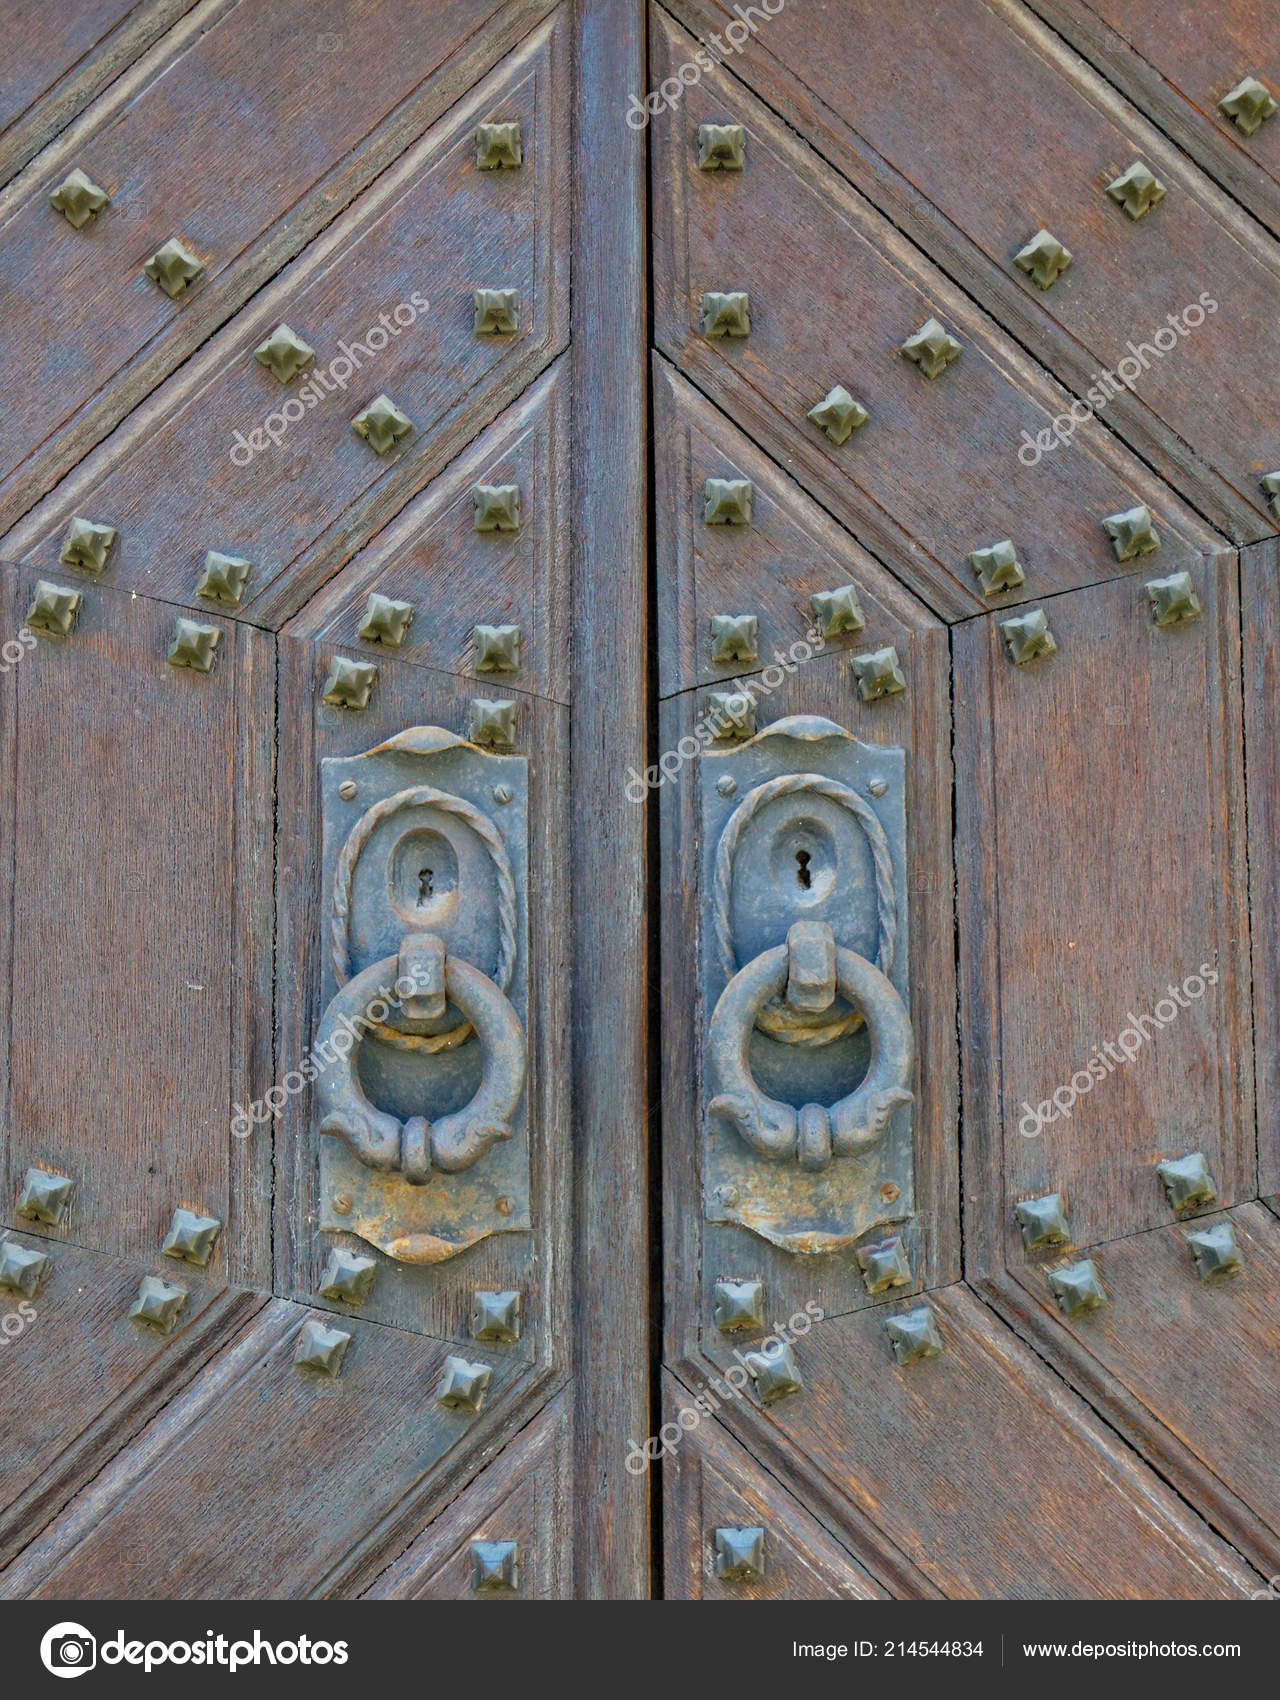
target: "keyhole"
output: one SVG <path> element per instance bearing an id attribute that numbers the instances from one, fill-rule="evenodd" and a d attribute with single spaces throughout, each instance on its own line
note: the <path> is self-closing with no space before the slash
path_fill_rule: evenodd
<path id="1" fill-rule="evenodd" d="M 809 851 L 799 849 L 796 853 L 797 873 L 797 879 L 799 886 L 806 890 L 811 889 L 811 876 L 809 868 L 809 863 L 811 859 Z"/>
<path id="2" fill-rule="evenodd" d="M 429 868 L 423 868 L 419 873 L 418 905 L 421 906 L 430 901 L 434 894 L 432 889 L 433 871 Z"/>

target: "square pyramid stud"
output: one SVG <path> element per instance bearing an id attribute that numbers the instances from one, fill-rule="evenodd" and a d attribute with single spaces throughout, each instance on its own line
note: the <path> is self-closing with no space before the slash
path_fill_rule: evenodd
<path id="1" fill-rule="evenodd" d="M 221 629 L 215 626 L 203 625 L 184 617 L 175 619 L 174 631 L 166 657 L 168 665 L 208 673 L 213 669 L 216 650 L 221 640 Z"/>
<path id="2" fill-rule="evenodd" d="M 862 700 L 866 702 L 876 701 L 906 691 L 906 680 L 894 646 L 888 646 L 850 658 L 850 667 Z"/>
<path id="3" fill-rule="evenodd" d="M 1025 574 L 1018 560 L 1012 541 L 1007 539 L 970 553 L 968 558 L 971 566 L 980 581 L 984 595 L 993 596 L 1004 590 L 1021 586 L 1025 581 Z"/>
<path id="4" fill-rule="evenodd" d="M 737 1583 L 750 1583 L 762 1580 L 765 1573 L 765 1532 L 762 1526 L 734 1527 L 721 1526 L 714 1530 L 714 1569 L 716 1577 L 723 1581 Z"/>
<path id="5" fill-rule="evenodd" d="M 9 1240 L 0 1241 L 0 1288 L 23 1295 L 28 1298 L 34 1297 L 49 1261 L 48 1256 L 42 1252 L 28 1248 Z"/>
<path id="6" fill-rule="evenodd" d="M 498 1541 L 473 1541 L 470 1546 L 471 1589 L 475 1592 L 518 1592 L 518 1549 L 515 1540 Z"/>
<path id="7" fill-rule="evenodd" d="M 1244 1269 L 1243 1257 L 1231 1223 L 1225 1222 L 1187 1235 L 1187 1243 L 1192 1252 L 1200 1279 L 1207 1284 L 1215 1284 L 1232 1278 Z"/>
<path id="8" fill-rule="evenodd" d="M 712 645 L 712 662 L 718 665 L 737 663 L 753 664 L 758 658 L 758 617 L 751 614 L 719 614 L 710 616 L 710 629 Z"/>
<path id="9" fill-rule="evenodd" d="M 414 616 L 414 606 L 410 603 L 391 599 L 377 592 L 371 592 L 367 601 L 363 620 L 357 635 L 364 641 L 391 647 L 400 647 Z"/>
<path id="10" fill-rule="evenodd" d="M 477 673 L 518 671 L 520 664 L 520 628 L 516 625 L 478 625 L 474 627 L 475 669 Z"/>
<path id="11" fill-rule="evenodd" d="M 370 1293 L 377 1271 L 377 1260 L 343 1247 L 333 1247 L 330 1252 L 318 1289 L 321 1296 L 349 1304 L 360 1304 Z"/>
<path id="12" fill-rule="evenodd" d="M 757 729 L 757 705 L 753 698 L 744 691 L 717 691 L 708 693 L 705 702 L 705 714 L 715 740 L 720 742 L 739 741 L 753 737 Z"/>
<path id="13" fill-rule="evenodd" d="M 838 446 L 844 443 L 852 433 L 866 423 L 869 416 L 865 408 L 842 386 L 837 384 L 806 414 L 809 421 L 822 430 L 833 444 Z"/>
<path id="14" fill-rule="evenodd" d="M 1157 551 L 1160 546 L 1160 539 L 1154 527 L 1152 514 L 1147 506 L 1140 505 L 1103 518 L 1102 523 L 1112 541 L 1116 559 L 1122 561 Z"/>
<path id="15" fill-rule="evenodd" d="M 481 484 L 473 487 L 474 528 L 478 533 L 519 531 L 521 523 L 521 494 L 519 485 L 493 485 Z"/>
<path id="16" fill-rule="evenodd" d="M 856 587 L 850 583 L 832 590 L 813 593 L 810 599 L 810 606 L 824 639 L 862 630 L 866 623 L 858 598 Z"/>
<path id="17" fill-rule="evenodd" d="M 784 1341 L 743 1355 L 742 1361 L 755 1383 L 755 1389 L 761 1403 L 766 1405 L 802 1390 L 804 1384 L 792 1347 Z"/>
<path id="18" fill-rule="evenodd" d="M 1061 1195 L 1053 1193 L 1015 1204 L 1015 1215 L 1025 1248 L 1032 1250 L 1069 1243 L 1070 1230 Z"/>
<path id="19" fill-rule="evenodd" d="M 878 1242 L 857 1249 L 856 1256 L 868 1293 L 876 1294 L 910 1284 L 912 1279 L 908 1258 L 901 1238 L 895 1235 Z"/>
<path id="20" fill-rule="evenodd" d="M 492 1371 L 490 1366 L 479 1362 L 470 1362 L 458 1356 L 448 1356 L 445 1360 L 443 1375 L 436 1394 L 436 1402 L 443 1407 L 475 1413 L 481 1409 L 491 1380 Z"/>
<path id="21" fill-rule="evenodd" d="M 746 133 L 741 125 L 705 123 L 700 125 L 697 132 L 699 169 L 705 171 L 739 171 L 743 169 L 745 157 Z"/>
<path id="22" fill-rule="evenodd" d="M 470 700 L 468 740 L 481 747 L 496 748 L 511 748 L 515 741 L 515 702 L 507 699 L 476 699 Z"/>
<path id="23" fill-rule="evenodd" d="M 300 1330 L 293 1360 L 295 1365 L 331 1378 L 337 1378 L 340 1374 L 344 1358 L 352 1338 L 349 1332 L 327 1326 L 313 1319 L 307 1321 Z"/>
<path id="24" fill-rule="evenodd" d="M 195 594 L 200 598 L 230 607 L 236 607 L 240 604 L 252 570 L 252 563 L 242 558 L 212 550 L 205 555 L 201 577 L 196 586 Z"/>
<path id="25" fill-rule="evenodd" d="M 517 120 L 494 123 L 484 123 L 477 126 L 474 139 L 476 152 L 475 163 L 478 170 L 491 171 L 519 169 L 523 162 L 521 122 Z"/>
<path id="26" fill-rule="evenodd" d="M 1072 1318 L 1090 1313 L 1104 1305 L 1107 1297 L 1093 1259 L 1084 1259 L 1077 1262 L 1047 1271 L 1047 1282 L 1060 1312 L 1065 1316 Z"/>
<path id="27" fill-rule="evenodd" d="M 763 1282 L 757 1279 L 742 1280 L 723 1280 L 715 1283 L 713 1291 L 713 1321 L 719 1330 L 726 1333 L 756 1331 L 763 1330 L 765 1297 Z"/>
<path id="28" fill-rule="evenodd" d="M 937 319 L 931 317 L 901 345 L 900 352 L 919 367 L 925 378 L 934 379 L 962 354 L 962 345 L 948 333 Z"/>
<path id="29" fill-rule="evenodd" d="M 34 587 L 33 599 L 26 615 L 26 625 L 30 630 L 52 636 L 68 636 L 73 629 L 82 604 L 82 595 L 73 589 L 56 585 L 47 580 L 39 580 Z"/>
<path id="30" fill-rule="evenodd" d="M 180 1313 L 186 1304 L 188 1293 L 186 1288 L 154 1276 L 144 1276 L 141 1282 L 138 1296 L 130 1308 L 129 1314 L 132 1319 L 165 1335 L 172 1334 Z"/>
<path id="31" fill-rule="evenodd" d="M 103 572 L 117 536 L 116 528 L 74 516 L 69 523 L 59 556 L 61 564 L 73 566 L 97 576 Z"/>
<path id="32" fill-rule="evenodd" d="M 1157 1165 L 1157 1174 L 1165 1189 L 1168 1203 L 1178 1215 L 1217 1202 L 1218 1190 L 1203 1153 L 1196 1151 L 1177 1159 L 1164 1160 Z"/>
<path id="33" fill-rule="evenodd" d="M 1234 121 L 1238 129 L 1246 136 L 1252 136 L 1264 121 L 1274 115 L 1277 110 L 1277 104 L 1267 87 L 1249 74 L 1219 101 L 1219 111 Z"/>
<path id="34" fill-rule="evenodd" d="M 212 1254 L 221 1226 L 218 1219 L 201 1215 L 183 1207 L 174 1210 L 169 1229 L 160 1249 L 165 1255 L 199 1266 L 207 1265 Z"/>
<path id="35" fill-rule="evenodd" d="M 897 1363 L 903 1366 L 942 1354 L 944 1346 L 931 1305 L 924 1304 L 912 1309 L 886 1318 L 884 1326 Z"/>
<path id="36" fill-rule="evenodd" d="M 704 523 L 711 525 L 750 525 L 752 520 L 753 485 L 750 480 L 707 478 L 704 485 Z"/>
<path id="37" fill-rule="evenodd" d="M 500 336 L 516 334 L 519 330 L 520 302 L 518 290 L 510 288 L 482 288 L 475 291 L 473 296 L 474 330 L 477 336 Z"/>
<path id="38" fill-rule="evenodd" d="M 255 349 L 254 356 L 258 362 L 268 367 L 280 383 L 287 383 L 313 360 L 315 351 L 286 323 L 281 323 L 264 342 Z"/>
<path id="39" fill-rule="evenodd" d="M 1280 469 L 1266 474 L 1260 480 L 1261 487 L 1268 496 L 1270 509 L 1274 517 L 1280 520 Z"/>
<path id="40" fill-rule="evenodd" d="M 701 330 L 704 337 L 711 339 L 748 337 L 750 330 L 749 296 L 747 292 L 713 292 L 705 292 L 701 299 Z"/>
<path id="41" fill-rule="evenodd" d="M 50 193 L 49 204 L 64 216 L 75 229 L 79 230 L 109 203 L 109 197 L 82 169 L 76 168 Z"/>
<path id="42" fill-rule="evenodd" d="M 388 453 L 396 443 L 412 432 L 413 422 L 385 393 L 378 395 L 368 406 L 352 420 L 352 427 L 380 456 Z"/>
<path id="43" fill-rule="evenodd" d="M 322 692 L 322 700 L 330 706 L 350 710 L 362 710 L 367 707 L 377 676 L 377 667 L 371 663 L 357 661 L 335 655 Z"/>
<path id="44" fill-rule="evenodd" d="M 473 1339 L 510 1343 L 519 1339 L 521 1322 L 521 1298 L 518 1290 L 488 1290 L 476 1289 L 473 1294 L 471 1328 Z"/>
<path id="45" fill-rule="evenodd" d="M 1049 656 L 1057 650 L 1057 644 L 1048 626 L 1047 617 L 1043 610 L 1038 609 L 1000 622 L 1000 629 L 1004 637 L 1009 656 L 1013 663 L 1020 666 L 1036 659 Z"/>
<path id="46" fill-rule="evenodd" d="M 1122 207 L 1131 219 L 1137 220 L 1165 197 L 1166 188 L 1144 163 L 1137 161 L 1130 165 L 1122 174 L 1107 185 L 1105 193 Z"/>
<path id="47" fill-rule="evenodd" d="M 1178 624 L 1196 618 L 1201 613 L 1201 605 L 1195 593 L 1190 575 L 1186 570 L 1162 578 L 1148 581 L 1144 587 L 1151 605 L 1154 623 L 1160 627 Z"/>
<path id="48" fill-rule="evenodd" d="M 57 1225 L 62 1219 L 73 1188 L 73 1181 L 67 1176 L 31 1167 L 27 1169 L 16 1207 L 18 1217 L 52 1226 Z"/>
<path id="49" fill-rule="evenodd" d="M 204 271 L 204 264 L 176 238 L 172 238 L 161 246 L 144 265 L 143 270 L 169 297 L 174 298 L 185 291 Z"/>
<path id="50" fill-rule="evenodd" d="M 1041 228 L 1014 257 L 1014 264 L 1033 279 L 1040 289 L 1047 290 L 1072 263 L 1073 255 L 1048 230 Z"/>

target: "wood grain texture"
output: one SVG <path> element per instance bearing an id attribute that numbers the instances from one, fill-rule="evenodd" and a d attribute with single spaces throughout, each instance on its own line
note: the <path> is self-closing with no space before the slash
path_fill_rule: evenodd
<path id="1" fill-rule="evenodd" d="M 1280 853 L 1280 735 L 1276 706 L 1280 699 L 1280 578 L 1277 545 L 1271 541 L 1241 553 L 1242 692 L 1244 713 L 1253 979 L 1254 1056 L 1258 1138 L 1258 1191 L 1263 1197 L 1280 1193 Z"/>
<path id="2" fill-rule="evenodd" d="M 1170 1221 L 1169 1207 L 1154 1167 L 1159 1160 L 1202 1149 L 1227 1204 L 1256 1194 L 1239 684 L 1240 660 L 1235 558 L 1229 554 L 1205 561 L 1192 575 L 1204 613 L 1179 627 L 1156 627 L 1140 580 L 1050 598 L 1043 604 L 1058 653 L 1019 667 L 1010 663 L 996 618 L 966 623 L 954 632 L 959 896 L 967 1269 L 979 1273 L 1026 1257 L 1013 1215 L 1015 1201 L 1053 1191 L 1064 1194 L 1075 1242 L 1084 1247 Z M 1061 1089 L 1060 1114 L 1038 1131 L 1026 1114 Z M 1087 1082 L 1090 1061 L 1106 1042 L 1118 1046 Z M 1200 977 L 1207 963 L 1217 984 Z"/>

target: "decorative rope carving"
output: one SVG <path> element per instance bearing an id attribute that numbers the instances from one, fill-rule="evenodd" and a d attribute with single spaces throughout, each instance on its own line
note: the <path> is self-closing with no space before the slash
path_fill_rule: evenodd
<path id="1" fill-rule="evenodd" d="M 488 851 L 497 884 L 499 941 L 494 982 L 504 994 L 511 984 L 516 954 L 517 912 L 515 882 L 507 850 L 490 817 L 460 797 L 423 784 L 393 794 L 368 808 L 353 827 L 341 851 L 335 870 L 331 924 L 331 959 L 336 982 L 340 988 L 350 980 L 350 918 L 357 861 L 374 830 L 391 815 L 406 808 L 428 805 L 458 817 L 476 833 Z M 433 1053 L 458 1047 L 472 1035 L 472 1025 L 465 1023 L 438 1035 L 406 1033 L 381 1023 L 369 1025 L 373 1036 L 395 1048 Z"/>
<path id="2" fill-rule="evenodd" d="M 727 822 L 717 848 L 713 896 L 713 921 L 716 945 L 727 982 L 738 972 L 731 921 L 732 881 L 735 854 L 743 832 L 759 810 L 778 797 L 805 791 L 826 797 L 848 810 L 860 824 L 871 849 L 875 874 L 878 920 L 876 967 L 888 978 L 896 950 L 897 909 L 892 857 L 886 833 L 874 810 L 849 786 L 821 775 L 805 773 L 781 775 L 748 792 Z M 812 1017 L 792 1011 L 783 999 L 775 999 L 760 1012 L 757 1025 L 782 1042 L 812 1047 L 824 1045 L 864 1024 L 861 1013 L 855 1009 L 845 1015 L 815 1026 Z"/>

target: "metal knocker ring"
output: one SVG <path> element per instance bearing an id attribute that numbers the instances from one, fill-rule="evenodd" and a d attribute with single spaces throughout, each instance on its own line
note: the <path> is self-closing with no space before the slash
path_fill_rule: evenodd
<path id="1" fill-rule="evenodd" d="M 401 1172 L 410 1184 L 426 1184 L 434 1168 L 453 1173 L 473 1166 L 496 1141 L 509 1139 L 524 1085 L 526 1064 L 523 1030 L 517 1013 L 502 991 L 482 972 L 458 956 L 444 956 L 443 990 L 469 1021 L 485 1054 L 480 1086 L 470 1103 L 431 1124 L 418 1115 L 404 1121 L 371 1105 L 360 1085 L 356 1063 L 362 1028 L 377 1028 L 367 1014 L 371 1005 L 389 1000 L 399 972 L 400 957 L 390 956 L 366 968 L 342 986 L 325 1010 L 314 1049 L 323 1057 L 336 1056 L 315 1078 L 320 1132 L 343 1138 L 363 1164 L 379 1170 Z"/>
<path id="2" fill-rule="evenodd" d="M 893 1110 L 914 1098 L 909 1086 L 914 1062 L 914 1041 L 907 1009 L 894 986 L 873 964 L 849 949 L 834 947 L 834 987 L 862 1011 L 871 1045 L 870 1065 L 858 1088 L 829 1107 L 809 1103 L 799 1110 L 760 1091 L 752 1077 L 748 1057 L 749 1041 L 760 1009 L 787 986 L 792 947 L 791 941 L 758 955 L 733 977 L 718 1000 L 707 1039 L 710 1064 L 719 1093 L 708 1106 L 708 1114 L 726 1119 L 761 1156 L 774 1160 L 796 1158 L 805 1170 L 822 1170 L 834 1157 L 866 1150 L 883 1136 Z"/>

